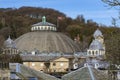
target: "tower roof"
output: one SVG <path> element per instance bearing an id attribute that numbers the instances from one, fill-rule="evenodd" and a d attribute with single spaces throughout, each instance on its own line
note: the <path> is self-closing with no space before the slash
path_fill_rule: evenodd
<path id="1" fill-rule="evenodd" d="M 54 26 L 55 28 L 55 25 L 51 23 L 43 21 L 32 25 L 33 26 Z"/>
<path id="2" fill-rule="evenodd" d="M 98 28 L 94 33 L 93 35 L 95 39 L 96 38 L 99 36 L 103 37 L 102 33 Z"/>
<path id="3" fill-rule="evenodd" d="M 16 48 L 15 42 L 12 40 L 10 36 L 9 36 L 7 40 L 4 42 L 4 46 L 7 48 Z"/>
<path id="4" fill-rule="evenodd" d="M 102 44 L 96 39 L 94 40 L 93 40 L 89 47 L 89 49 L 97 49 L 102 50 L 103 48 Z"/>

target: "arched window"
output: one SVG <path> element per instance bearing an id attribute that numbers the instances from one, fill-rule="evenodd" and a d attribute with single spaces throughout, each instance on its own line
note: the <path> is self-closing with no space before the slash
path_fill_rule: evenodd
<path id="1" fill-rule="evenodd" d="M 38 30 L 40 30 L 40 26 L 38 26 Z"/>
<path id="2" fill-rule="evenodd" d="M 92 51 L 92 55 L 94 55 L 94 51 Z"/>
<path id="3" fill-rule="evenodd" d="M 96 51 L 96 55 L 98 55 L 98 51 Z"/>
<path id="4" fill-rule="evenodd" d="M 41 27 L 41 30 L 43 30 L 43 27 Z"/>
<path id="5" fill-rule="evenodd" d="M 91 51 L 89 51 L 89 55 L 91 55 Z"/>
<path id="6" fill-rule="evenodd" d="M 48 27 L 48 30 L 50 30 L 50 27 Z"/>
<path id="7" fill-rule="evenodd" d="M 44 30 L 47 30 L 47 26 L 46 25 Z"/>

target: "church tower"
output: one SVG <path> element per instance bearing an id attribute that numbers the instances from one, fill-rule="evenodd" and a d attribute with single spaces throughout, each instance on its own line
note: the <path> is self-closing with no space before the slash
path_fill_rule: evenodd
<path id="1" fill-rule="evenodd" d="M 86 64 L 88 64 L 94 67 L 95 68 L 99 68 L 101 65 L 102 67 L 101 60 L 104 60 L 105 53 L 105 49 L 104 38 L 101 31 L 98 29 L 94 32 L 93 36 L 94 38 L 89 47 L 87 51 L 87 63 L 85 63 L 84 66 L 86 66 Z"/>
<path id="2" fill-rule="evenodd" d="M 105 54 L 105 49 L 104 38 L 101 31 L 98 29 L 94 32 L 93 36 L 94 38 L 91 44 L 90 45 L 88 50 L 87 51 L 87 55 L 90 56 L 95 56 L 93 57 L 98 56 L 100 56 Z"/>
<path id="3" fill-rule="evenodd" d="M 102 45 L 105 51 L 104 37 L 102 33 L 98 28 L 94 33 L 93 35 L 94 39 L 99 41 Z"/>

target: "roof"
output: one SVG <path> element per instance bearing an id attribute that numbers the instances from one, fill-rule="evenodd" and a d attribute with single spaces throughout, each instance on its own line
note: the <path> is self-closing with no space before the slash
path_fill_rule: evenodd
<path id="1" fill-rule="evenodd" d="M 56 32 L 30 32 L 28 33 L 27 33 L 21 36 L 15 40 L 16 46 L 20 51 L 26 51 L 30 52 L 36 49 L 37 50 L 40 52 L 45 52 L 49 53 L 52 52 L 67 53 L 71 53 L 80 51 L 80 49 L 78 45 L 71 39 L 67 36 L 62 33 Z"/>
<path id="2" fill-rule="evenodd" d="M 95 38 L 99 36 L 103 37 L 102 33 L 98 28 L 94 33 L 93 35 L 94 37 Z"/>
<path id="3" fill-rule="evenodd" d="M 37 23 L 32 25 L 33 26 L 56 26 L 54 24 L 47 22 L 41 22 Z"/>
<path id="4" fill-rule="evenodd" d="M 91 80 L 91 75 L 90 77 L 89 69 L 86 67 L 82 67 L 84 68 L 81 68 L 77 70 L 71 72 L 67 74 L 62 77 L 63 80 Z M 91 69 L 96 80 L 108 80 L 105 73 L 94 68 L 91 68 Z"/>
<path id="5" fill-rule="evenodd" d="M 55 77 L 40 71 L 35 71 L 37 70 L 32 69 L 21 64 L 20 67 L 20 71 L 21 69 L 20 73 L 23 74 L 24 74 L 24 76 L 28 77 L 26 78 L 31 77 L 37 77 L 38 79 L 39 80 L 61 80 Z"/>
<path id="6" fill-rule="evenodd" d="M 89 49 L 96 50 L 96 49 L 101 50 L 103 50 L 103 46 L 101 42 L 100 42 L 96 39 L 94 40 L 93 40 L 89 47 Z"/>
<path id="7" fill-rule="evenodd" d="M 37 62 L 35 61 L 42 61 L 40 62 L 44 61 L 48 61 L 53 60 L 57 58 L 59 58 L 59 56 L 45 56 L 33 55 L 23 55 L 25 56 L 21 55 L 22 60 L 25 62 L 29 61 L 27 62 L 31 61 L 35 62 L 33 61 Z"/>
<path id="8" fill-rule="evenodd" d="M 7 48 L 16 48 L 15 42 L 10 38 L 10 35 L 7 40 L 4 42 L 4 46 Z"/>
<path id="9" fill-rule="evenodd" d="M 42 18 L 42 22 L 37 23 L 32 25 L 33 26 L 56 26 L 54 24 L 47 22 L 46 21 L 46 17 L 44 15 Z"/>

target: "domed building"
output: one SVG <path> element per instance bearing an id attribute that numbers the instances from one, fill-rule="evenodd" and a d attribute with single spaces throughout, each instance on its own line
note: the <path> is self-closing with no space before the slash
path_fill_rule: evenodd
<path id="1" fill-rule="evenodd" d="M 31 32 L 26 33 L 19 37 L 14 41 L 9 37 L 5 42 L 4 44 L 5 46 L 4 53 L 16 54 L 19 50 L 19 52 L 23 61 L 23 64 L 34 69 L 39 71 L 50 72 L 65 72 L 69 70 L 75 69 L 79 69 L 77 68 L 88 65 L 85 63 L 86 61 L 94 64 L 95 66 L 93 67 L 97 68 L 100 66 L 99 62 L 101 61 L 97 59 L 99 56 L 103 56 L 105 55 L 105 51 L 104 38 L 101 31 L 98 29 L 94 32 L 93 36 L 94 38 L 86 52 L 81 52 L 79 47 L 74 41 L 64 34 L 63 33 L 57 32 L 57 28 L 54 24 L 47 22 L 45 16 L 42 17 L 42 22 L 37 23 L 32 25 L 31 28 Z M 88 56 L 89 57 L 92 57 L 93 59 L 89 61 L 87 61 Z"/>
<path id="2" fill-rule="evenodd" d="M 32 70 L 42 71 L 51 74 L 57 72 L 68 72 L 72 70 L 73 70 L 77 70 L 75 72 L 81 72 L 81 71 L 83 68 L 80 67 L 86 67 L 89 65 L 95 68 L 104 67 L 104 63 L 100 57 L 105 55 L 105 49 L 104 38 L 101 31 L 98 29 L 94 32 L 93 36 L 94 38 L 86 52 L 81 52 L 79 47 L 74 41 L 64 34 L 59 32 L 57 32 L 57 28 L 54 24 L 47 22 L 45 16 L 42 17 L 42 22 L 40 22 L 31 26 L 31 32 L 26 33 L 19 37 L 14 41 L 9 37 L 5 42 L 4 45 L 5 47 L 3 52 L 5 53 L 16 54 L 20 53 L 20 55 L 23 61 L 23 65 L 27 66 L 25 67 L 30 67 L 30 69 L 28 69 L 26 68 L 28 72 L 32 67 Z M 73 75 L 77 74 L 77 73 L 73 73 L 72 77 L 71 75 L 68 74 L 67 76 L 63 77 L 65 80 L 72 79 L 77 79 L 77 77 L 73 77 Z M 88 74 L 88 72 L 87 71 L 83 71 L 87 73 L 84 74 Z M 76 76 L 80 76 L 84 73 L 81 73 L 81 75 L 78 75 Z M 82 69 L 77 69 L 80 68 L 81 68 Z M 87 69 L 86 69 L 84 70 L 89 70 Z M 84 78 L 86 78 L 85 76 Z M 107 63 L 106 64 L 107 66 Z M 69 77 L 71 78 L 68 78 Z"/>
<path id="3" fill-rule="evenodd" d="M 49 64 L 49 71 L 52 72 L 65 72 L 70 68 L 72 68 L 72 65 L 69 65 L 74 61 L 72 61 L 74 57 L 74 53 L 79 52 L 80 52 L 80 48 L 79 47 L 74 41 L 64 34 L 59 32 L 57 32 L 57 29 L 55 25 L 51 23 L 47 22 L 45 16 L 42 17 L 42 22 L 36 23 L 38 24 L 33 24 L 31 28 L 31 32 L 26 33 L 19 37 L 15 40 L 16 46 L 21 53 L 21 56 L 23 60 L 23 64 L 30 67 L 35 69 L 39 71 L 43 71 L 48 72 L 48 66 L 45 66 Z M 81 57 L 78 58 L 81 59 Z M 64 69 L 63 67 L 64 65 Z"/>

